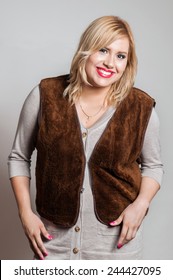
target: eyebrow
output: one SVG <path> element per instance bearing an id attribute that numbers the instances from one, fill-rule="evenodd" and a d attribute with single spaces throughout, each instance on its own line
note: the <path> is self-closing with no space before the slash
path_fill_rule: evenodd
<path id="1" fill-rule="evenodd" d="M 123 51 L 117 51 L 117 53 L 129 54 L 127 53 L 129 52 Z M 110 48 L 106 47 L 104 48 L 107 49 L 108 51 L 112 50 Z"/>

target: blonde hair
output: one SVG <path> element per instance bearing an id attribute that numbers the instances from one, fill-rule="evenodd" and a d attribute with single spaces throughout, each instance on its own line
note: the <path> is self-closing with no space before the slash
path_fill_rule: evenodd
<path id="1" fill-rule="evenodd" d="M 74 103 L 79 96 L 82 90 L 82 86 L 84 83 L 90 85 L 87 79 L 87 76 L 85 70 L 85 65 L 87 60 L 89 56 L 102 48 L 107 46 L 117 39 L 124 37 L 127 37 L 129 41 L 129 50 L 127 64 L 126 68 L 121 78 L 112 85 L 107 96 L 107 103 L 115 106 L 124 99 L 124 98 L 129 92 L 134 83 L 135 78 L 136 74 L 137 64 L 137 59 L 135 49 L 135 45 L 133 35 L 129 25 L 126 21 L 116 16 L 103 16 L 93 21 L 84 32 L 81 37 L 77 50 L 73 58 L 71 65 L 69 83 L 67 87 L 64 92 L 64 96 L 68 96 L 70 102 Z"/>

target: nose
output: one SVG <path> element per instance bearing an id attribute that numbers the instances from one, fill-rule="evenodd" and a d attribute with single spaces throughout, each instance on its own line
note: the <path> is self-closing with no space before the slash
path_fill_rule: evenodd
<path id="1" fill-rule="evenodd" d="M 113 56 L 110 55 L 108 56 L 107 57 L 103 63 L 105 67 L 106 66 L 109 70 L 110 69 L 114 68 L 114 61 Z"/>

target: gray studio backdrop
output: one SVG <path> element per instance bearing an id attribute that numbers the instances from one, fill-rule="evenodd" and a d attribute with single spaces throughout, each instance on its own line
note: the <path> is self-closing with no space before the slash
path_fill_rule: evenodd
<path id="1" fill-rule="evenodd" d="M 10 151 L 15 133 L 20 110 L 24 100 L 32 88 L 43 78 L 68 73 L 71 59 L 78 43 L 80 35 L 90 22 L 97 17 L 111 14 L 120 16 L 128 21 L 132 27 L 135 36 L 139 63 L 136 86 L 146 91 L 156 99 L 157 103 L 156 109 L 160 119 L 160 130 L 162 149 L 162 157 L 165 167 L 165 174 L 161 190 L 151 205 L 149 213 L 145 220 L 144 243 L 144 259 L 173 259 L 173 241 L 172 237 L 173 227 L 173 188 L 172 184 L 173 160 L 172 136 L 173 132 L 173 112 L 172 108 L 173 98 L 172 86 L 173 44 L 172 28 L 173 24 L 173 1 L 164 0 L 89 0 L 85 1 L 77 0 L 65 0 L 61 1 L 55 0 L 0 0 L 0 142 L 0 215 L 1 219 L 0 232 L 0 259 L 32 259 L 32 254 L 18 218 L 18 212 L 7 174 L 7 157 Z M 32 172 L 32 186 L 31 191 L 34 205 L 35 188 L 34 173 L 34 166 Z M 33 164 L 36 159 L 33 155 Z"/>

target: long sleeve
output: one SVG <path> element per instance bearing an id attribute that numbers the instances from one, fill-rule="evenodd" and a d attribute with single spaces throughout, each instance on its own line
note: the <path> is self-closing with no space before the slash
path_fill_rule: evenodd
<path id="1" fill-rule="evenodd" d="M 30 167 L 31 163 L 31 157 L 33 152 L 35 148 L 35 143 L 37 135 L 38 127 L 38 116 L 40 105 L 40 99 L 39 88 L 37 85 L 31 92 L 26 99 L 22 108 L 20 115 L 17 129 L 14 141 L 11 152 L 8 158 L 9 177 L 11 178 L 15 176 L 24 176 L 31 177 Z"/>
<path id="2" fill-rule="evenodd" d="M 159 126 L 160 126 L 158 117 L 156 112 L 155 109 L 153 109 L 148 125 L 145 135 L 142 151 L 141 156 L 141 162 L 142 160 L 141 168 L 142 176 L 145 176 L 153 178 L 155 180 L 161 185 L 163 173 L 163 165 L 161 159 L 160 136 L 159 138 Z"/>

